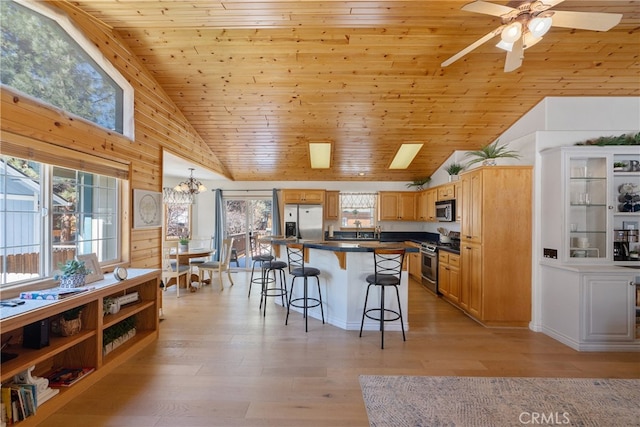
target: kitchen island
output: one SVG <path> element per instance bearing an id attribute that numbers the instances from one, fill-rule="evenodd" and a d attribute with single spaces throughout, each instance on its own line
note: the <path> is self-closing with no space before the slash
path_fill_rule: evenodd
<path id="1" fill-rule="evenodd" d="M 317 268 L 321 271 L 320 280 L 325 318 L 327 323 L 346 330 L 359 330 L 367 286 L 366 275 L 374 273 L 374 261 L 373 252 L 376 247 L 402 247 L 408 252 L 419 252 L 418 248 L 407 245 L 403 242 L 353 241 L 301 241 L 293 239 L 270 238 L 276 257 L 287 262 L 286 244 L 292 242 L 305 243 L 306 264 Z M 405 330 L 409 330 L 408 315 L 408 285 L 407 256 L 405 261 L 399 289 Z M 364 330 L 379 330 L 379 323 L 365 318 Z M 309 309 L 309 315 L 314 318 L 321 319 L 320 307 Z M 385 330 L 401 330 L 399 322 L 391 322 L 385 325 Z M 312 281 L 309 287 L 309 297 L 317 297 L 317 288 Z M 394 310 L 398 309 L 395 297 L 388 297 L 388 307 Z M 293 298 L 301 297 L 302 286 L 295 286 Z M 287 275 L 288 290 L 291 283 L 291 276 Z M 291 311 L 302 311 L 292 306 Z M 279 299 L 274 299 L 277 304 Z"/>

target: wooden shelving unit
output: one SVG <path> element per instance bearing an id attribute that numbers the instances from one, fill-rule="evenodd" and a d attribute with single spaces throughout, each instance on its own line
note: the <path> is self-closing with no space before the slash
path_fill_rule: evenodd
<path id="1" fill-rule="evenodd" d="M 63 367 L 96 367 L 95 371 L 70 387 L 60 389 L 60 393 L 38 407 L 36 414 L 16 424 L 22 427 L 35 426 L 42 422 L 50 415 L 106 375 L 117 366 L 154 341 L 158 338 L 159 316 L 159 295 L 160 271 L 149 269 L 129 269 L 129 279 L 120 282 L 110 276 L 102 280 L 88 285 L 94 289 L 60 300 L 25 300 L 25 304 L 15 308 L 3 309 L 0 315 L 0 328 L 3 343 L 11 336 L 11 345 L 4 351 L 17 354 L 17 358 L 1 363 L 1 380 L 3 385 L 11 383 L 13 376 L 34 366 L 33 375 L 39 377 L 54 368 Z M 82 330 L 77 334 L 70 337 L 56 336 L 50 333 L 49 345 L 39 349 L 22 348 L 23 330 L 24 326 L 45 319 L 56 319 L 62 312 L 78 306 L 85 306 L 82 312 Z M 103 330 L 114 325 L 135 315 L 137 335 L 103 357 Z M 121 296 L 138 291 L 138 301 L 122 307 L 118 313 L 103 315 L 103 298 L 112 298 Z"/>

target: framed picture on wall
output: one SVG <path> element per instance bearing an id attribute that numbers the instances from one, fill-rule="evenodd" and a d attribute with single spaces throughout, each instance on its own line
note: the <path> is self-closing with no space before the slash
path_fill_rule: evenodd
<path id="1" fill-rule="evenodd" d="M 85 283 L 89 284 L 105 278 L 100 267 L 97 255 L 94 253 L 90 253 L 92 254 L 79 255 L 76 257 L 78 261 L 82 261 L 85 263 L 85 267 L 89 269 L 92 273 L 86 276 Z"/>
<path id="2" fill-rule="evenodd" d="M 162 227 L 162 194 L 163 193 L 136 189 L 133 190 L 133 229 L 146 228 Z"/>

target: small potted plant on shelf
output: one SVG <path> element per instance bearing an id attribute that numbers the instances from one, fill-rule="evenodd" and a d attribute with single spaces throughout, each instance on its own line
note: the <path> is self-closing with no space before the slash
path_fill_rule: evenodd
<path id="1" fill-rule="evenodd" d="M 422 190 L 427 183 L 430 182 L 431 178 L 429 177 L 424 177 L 426 178 L 418 179 L 414 180 L 412 183 L 408 183 L 406 186 L 409 188 L 415 187 L 418 191 Z"/>
<path id="2" fill-rule="evenodd" d="M 496 159 L 501 158 L 513 158 L 517 159 L 521 157 L 516 151 L 508 150 L 506 145 L 499 145 L 499 140 L 494 141 L 496 142 L 486 145 L 479 150 L 467 152 L 467 157 L 476 157 L 469 161 L 468 165 L 480 162 L 485 166 L 493 166 L 497 164 Z"/>
<path id="3" fill-rule="evenodd" d="M 459 173 L 465 169 L 465 166 L 459 163 L 454 162 L 454 163 L 449 164 L 445 169 L 445 170 L 449 175 L 449 182 L 458 180 L 459 176 Z"/>
<path id="4" fill-rule="evenodd" d="M 75 259 L 71 259 L 64 264 L 59 264 L 60 274 L 56 274 L 54 277 L 55 280 L 60 280 L 59 288 L 72 288 L 81 287 L 85 285 L 86 274 L 87 275 L 92 273 L 92 271 L 86 267 L 84 261 L 79 261 Z"/>
<path id="5" fill-rule="evenodd" d="M 629 165 L 625 162 L 614 162 L 613 167 L 614 165 L 614 169 L 612 169 L 616 172 L 626 171 L 628 166 Z"/>

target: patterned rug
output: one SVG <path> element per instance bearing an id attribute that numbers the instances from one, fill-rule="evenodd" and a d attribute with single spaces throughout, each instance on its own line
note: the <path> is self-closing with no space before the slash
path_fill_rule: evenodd
<path id="1" fill-rule="evenodd" d="M 640 426 L 640 379 L 515 378 L 473 377 L 382 376 L 360 376 L 360 383 L 371 427 L 436 426 L 472 426 L 485 427 L 550 425 L 567 426 L 629 427 Z"/>

